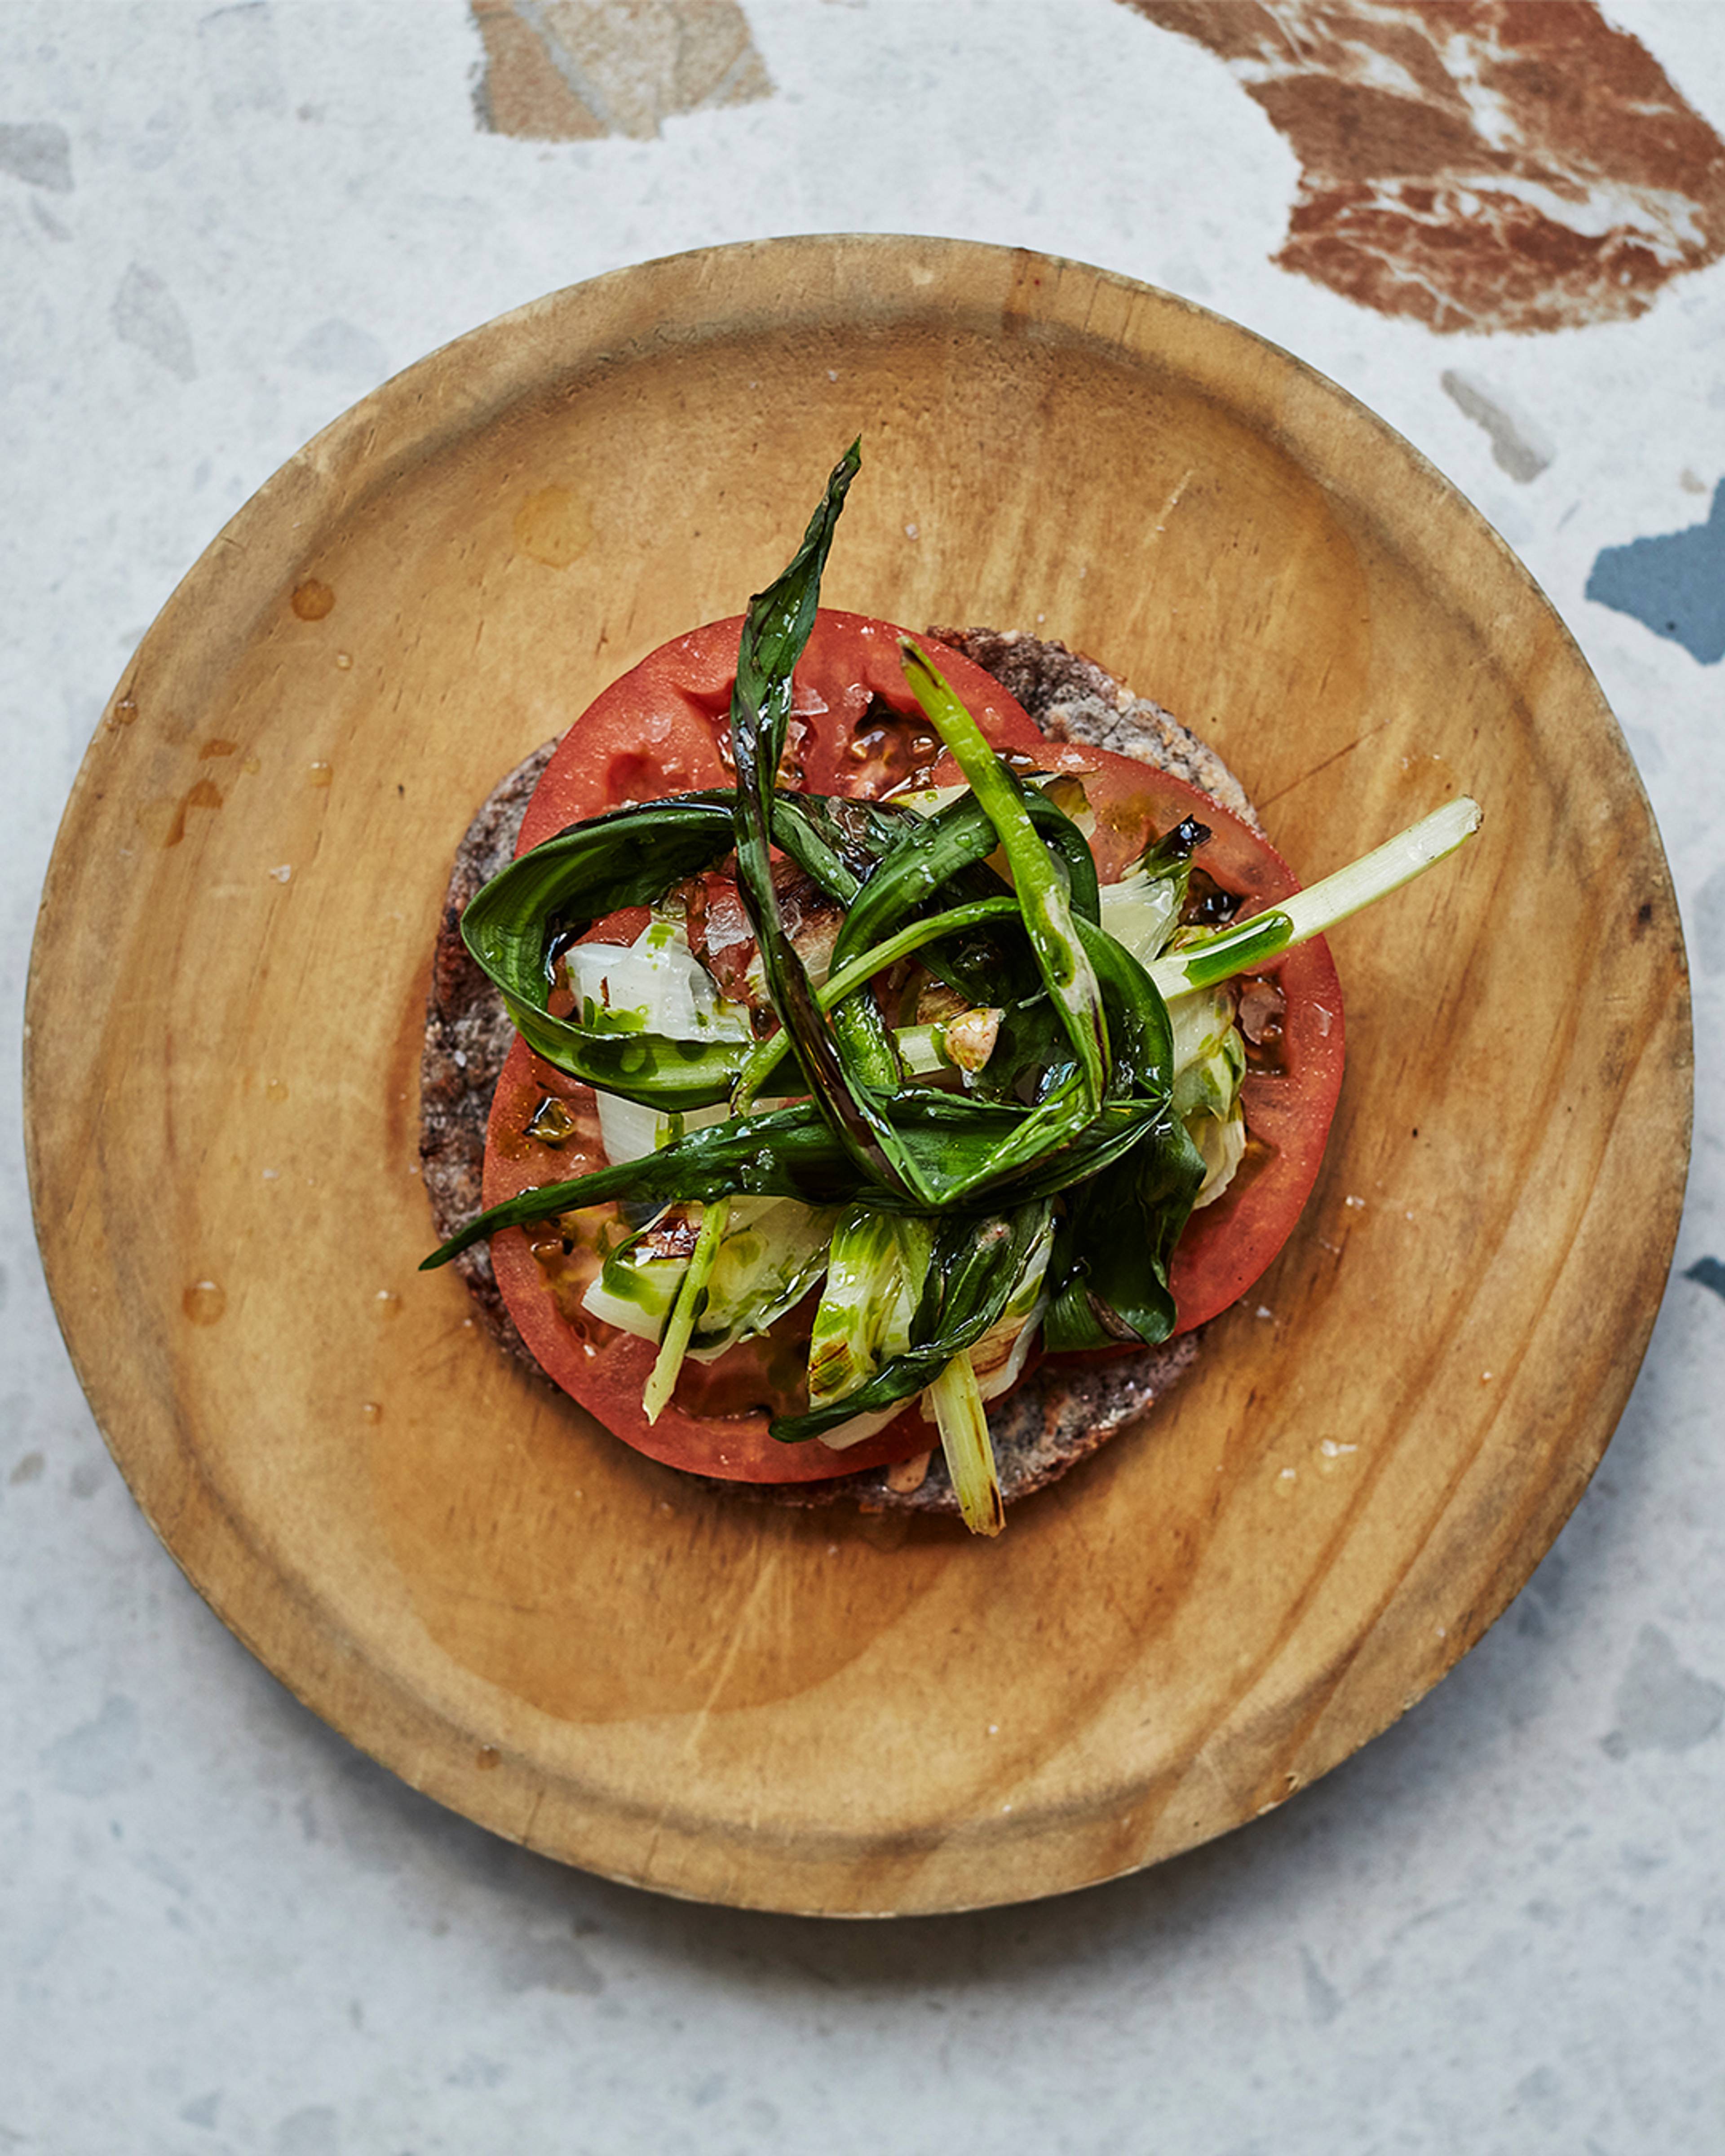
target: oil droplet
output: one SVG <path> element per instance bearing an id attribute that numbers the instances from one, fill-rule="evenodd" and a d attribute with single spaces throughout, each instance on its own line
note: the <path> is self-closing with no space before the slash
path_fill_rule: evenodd
<path id="1" fill-rule="evenodd" d="M 336 603 L 336 594 L 331 588 L 319 579 L 313 578 L 304 580 L 294 588 L 290 602 L 293 612 L 300 619 L 310 622 L 321 620 L 330 613 Z"/>
<path id="2" fill-rule="evenodd" d="M 198 752 L 199 761 L 230 757 L 236 752 L 237 744 L 228 739 L 213 738 L 202 746 Z"/>
<path id="3" fill-rule="evenodd" d="M 527 1125 L 528 1134 L 548 1147 L 560 1147 L 575 1134 L 578 1126 L 565 1104 L 554 1096 L 546 1096 Z M 458 1054 L 457 1060 L 465 1065 L 465 1057 Z"/>
<path id="4" fill-rule="evenodd" d="M 382 1415 L 382 1405 L 377 1402 L 367 1401 L 361 1404 L 360 1413 L 362 1417 L 367 1423 L 374 1424 L 381 1421 Z"/>
<path id="5" fill-rule="evenodd" d="M 138 706 L 135 699 L 128 693 L 116 699 L 110 715 L 109 724 L 116 729 L 133 724 L 138 715 Z"/>
<path id="6" fill-rule="evenodd" d="M 195 1325 L 207 1327 L 217 1323 L 225 1313 L 227 1300 L 224 1290 L 213 1281 L 206 1279 L 198 1281 L 186 1289 L 182 1296 L 182 1307 L 188 1320 Z"/>
<path id="7" fill-rule="evenodd" d="M 290 1096 L 290 1087 L 286 1082 L 279 1079 L 271 1079 L 266 1083 L 265 1092 L 266 1099 L 273 1102 L 285 1101 Z"/>
<path id="8" fill-rule="evenodd" d="M 394 1318 L 400 1314 L 400 1296 L 388 1290 L 379 1290 L 375 1297 L 375 1312 L 379 1318 Z"/>
<path id="9" fill-rule="evenodd" d="M 351 654 L 344 651 L 336 653 L 335 656 L 335 664 L 337 669 L 343 670 L 350 670 L 353 663 Z"/>
<path id="10" fill-rule="evenodd" d="M 527 496 L 515 516 L 513 531 L 516 549 L 544 565 L 558 569 L 568 567 L 588 549 L 593 537 L 592 518 L 585 504 L 566 487 L 551 485 Z"/>
<path id="11" fill-rule="evenodd" d="M 313 762 L 309 767 L 310 783 L 315 788 L 328 788 L 332 781 L 332 767 L 328 762 Z"/>
<path id="12" fill-rule="evenodd" d="M 501 1764 L 501 1753 L 497 1748 L 485 1744 L 479 1748 L 475 1756 L 475 1764 L 480 1771 L 493 1771 Z"/>

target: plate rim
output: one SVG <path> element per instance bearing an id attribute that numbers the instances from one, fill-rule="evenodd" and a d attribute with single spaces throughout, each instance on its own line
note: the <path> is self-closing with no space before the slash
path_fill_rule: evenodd
<path id="1" fill-rule="evenodd" d="M 44 885 L 26 989 L 24 1084 L 26 1153 L 33 1217 L 52 1299 L 74 1368 L 112 1454 L 151 1526 L 214 1613 L 305 1705 L 404 1780 L 492 1830 L 535 1846 L 535 1810 L 513 1820 L 484 1816 L 506 1780 L 490 1768 L 457 1772 L 433 1739 L 439 1719 L 424 1702 L 373 1665 L 359 1694 L 381 1683 L 391 1695 L 375 1729 L 356 1729 L 356 1691 L 324 1640 L 300 1662 L 259 1645 L 242 1585 L 208 1537 L 218 1531 L 206 1517 L 196 1566 L 187 1551 L 200 1509 L 194 1496 L 167 1490 L 100 1414 L 56 1277 L 56 1224 L 44 1219 L 45 1164 L 36 1092 L 36 1026 L 46 995 L 39 968 L 60 906 L 71 903 L 76 870 L 66 857 L 69 837 L 99 776 L 92 767 L 143 654 L 202 602 L 211 581 L 228 576 L 235 544 L 246 544 L 297 489 L 341 487 L 358 439 L 464 351 L 481 355 L 491 375 L 502 347 L 577 303 L 603 312 L 601 302 L 671 270 L 686 276 L 720 264 L 831 259 L 853 249 L 883 260 L 906 246 L 952 260 L 981 260 L 1102 286 L 1134 307 L 1146 300 L 1262 348 L 1322 402 L 1336 401 L 1394 449 L 1440 497 L 1462 510 L 1540 609 L 1604 718 L 1616 724 L 1572 633 L 1520 558 L 1435 466 L 1378 414 L 1303 360 L 1209 308 L 1111 271 L 1025 249 L 911 235 L 839 234 L 735 242 L 629 264 L 528 302 L 440 345 L 339 415 L 270 475 L 211 541 L 176 587 L 123 671 L 70 792 Z M 589 1855 L 548 1845 L 544 1852 L 613 1878 L 692 1898 L 814 1914 L 879 1914 L 978 1907 L 1070 1890 L 1137 1870 L 1175 1851 L 1126 1857 L 1112 1870 L 1053 1880 L 1028 1892 L 867 1909 L 722 1893 Z M 1451 1666 L 1507 1607 L 1574 1507 L 1598 1466 L 1646 1350 L 1660 1303 L 1652 1294 L 1639 1311 L 1618 1400 L 1599 1443 L 1540 1520 L 1533 1556 L 1456 1644 Z M 1681 1132 L 1668 1132 L 1661 1281 L 1668 1272 L 1681 1216 L 1693 1114 L 1692 1083 L 1685 1090 Z M 1676 921 L 1668 866 L 1645 788 L 1626 750 L 1623 756 Z M 1430 1686 L 1424 1686 L 1370 1730 L 1347 1743 L 1321 1773 L 1383 1729 Z M 1692 1028 L 1686 974 L 1681 993 L 1682 1070 L 1692 1073 Z"/>

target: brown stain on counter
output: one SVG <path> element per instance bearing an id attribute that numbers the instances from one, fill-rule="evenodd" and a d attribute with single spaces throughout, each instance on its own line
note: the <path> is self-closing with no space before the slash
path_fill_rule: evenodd
<path id="1" fill-rule="evenodd" d="M 1639 316 L 1670 278 L 1706 266 L 1725 251 L 1725 146 L 1635 36 L 1611 26 L 1592 0 L 1238 0 L 1223 7 L 1189 0 L 1124 0 L 1134 11 L 1214 52 L 1298 154 L 1302 167 L 1279 264 L 1389 316 L 1413 316 L 1439 332 L 1553 330 Z"/>

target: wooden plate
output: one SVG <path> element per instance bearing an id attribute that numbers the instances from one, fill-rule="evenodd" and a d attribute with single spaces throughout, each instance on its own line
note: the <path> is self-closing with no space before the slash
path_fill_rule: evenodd
<path id="1" fill-rule="evenodd" d="M 1152 1862 L 1271 1809 L 1384 1727 L 1445 1673 L 1523 1584 L 1598 1463 L 1643 1353 L 1671 1251 L 1686 1163 L 1691 1049 L 1680 928 L 1656 833 L 1620 737 L 1568 637 L 1524 572 L 1460 496 L 1381 423 L 1291 357 L 1198 308 L 1090 268 L 964 243 L 850 237 L 769 241 L 658 262 L 560 294 L 471 334 L 395 379 L 306 447 L 236 516 L 177 590 L 129 667 L 80 775 L 50 870 L 30 986 L 29 1125 L 37 1219 L 57 1309 L 93 1409 L 147 1517 L 220 1617 L 311 1707 L 407 1780 L 499 1832 L 598 1871 L 694 1897 L 835 1914 L 950 1909 L 1050 1894 Z M 416 1077 L 429 948 L 451 850 L 493 780 L 649 647 L 739 604 L 786 560 L 830 461 L 859 430 L 866 454 L 826 584 L 829 603 L 901 619 L 1039 627 L 1094 654 L 1204 732 L 1247 780 L 1285 851 L 1312 876 L 1461 790 L 1484 802 L 1487 827 L 1468 855 L 1333 938 L 1349 997 L 1350 1071 L 1328 1163 L 1296 1238 L 1256 1295 L 1214 1327 L 1202 1370 L 1155 1419 L 1018 1513 L 994 1546 L 940 1526 L 782 1513 L 706 1495 L 624 1450 L 506 1364 L 473 1329 L 454 1277 L 415 1274 L 431 1235 L 416 1168 Z"/>

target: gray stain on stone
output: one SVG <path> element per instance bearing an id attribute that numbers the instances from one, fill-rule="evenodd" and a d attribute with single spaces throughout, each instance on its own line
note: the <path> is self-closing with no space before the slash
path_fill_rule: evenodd
<path id="1" fill-rule="evenodd" d="M 597 1997 L 605 1989 L 605 1978 L 590 1958 L 572 1939 L 521 1939 L 510 1943 L 500 1958 L 497 1974 L 503 1990 L 512 1994 L 541 1988 L 570 1995 Z"/>
<path id="2" fill-rule="evenodd" d="M 1599 551 L 1586 587 L 1585 597 L 1638 619 L 1656 634 L 1678 642 L 1701 664 L 1714 664 L 1725 657 L 1725 481 L 1716 487 L 1707 521 L 1669 534 L 1651 536 Z"/>
<path id="3" fill-rule="evenodd" d="M 1490 439 L 1494 461 L 1518 483 L 1528 483 L 1550 465 L 1554 451 L 1538 429 L 1524 416 L 1512 413 L 1503 402 L 1486 391 L 1482 383 L 1456 369 L 1444 371 L 1440 385 L 1463 413 L 1484 429 Z"/>
<path id="4" fill-rule="evenodd" d="M 133 136 L 126 154 L 135 171 L 157 170 L 175 154 L 190 125 L 190 114 L 184 101 L 175 96 L 159 106 Z"/>
<path id="5" fill-rule="evenodd" d="M 283 2118 L 277 2126 L 271 2145 L 272 2156 L 340 2156 L 340 2138 L 337 2114 L 331 2106 L 307 2106 Z"/>
<path id="6" fill-rule="evenodd" d="M 135 1763 L 139 1733 L 139 1716 L 135 1702 L 122 1695 L 110 1696 L 95 1718 L 80 1724 L 48 1746 L 41 1755 L 53 1785 L 63 1793 L 80 1797 L 109 1794 L 130 1779 Z"/>
<path id="7" fill-rule="evenodd" d="M 116 335 L 123 341 L 135 345 L 183 381 L 194 379 L 197 371 L 189 327 L 167 285 L 157 274 L 134 262 L 128 270 L 113 300 L 110 316 Z"/>
<path id="8" fill-rule="evenodd" d="M 1516 2084 L 1511 2116 L 1526 2110 L 1545 2133 L 1554 2133 L 1560 2126 L 1568 2107 L 1564 2100 L 1560 2079 L 1550 2066 L 1542 2066 L 1528 2072 Z"/>
<path id="9" fill-rule="evenodd" d="M 275 21 L 268 0 L 242 0 L 242 3 L 218 8 L 203 18 L 198 24 L 199 44 L 213 113 L 219 121 L 242 121 L 259 112 L 279 113 L 285 108 L 285 98 L 280 72 Z"/>
<path id="10" fill-rule="evenodd" d="M 288 354 L 292 363 L 370 388 L 382 380 L 389 372 L 388 357 L 377 340 L 349 321 L 331 317 L 315 326 Z"/>
<path id="11" fill-rule="evenodd" d="M 1648 1749 L 1676 1752 L 1690 1749 L 1714 1734 L 1725 1717 L 1725 1689 L 1683 1666 L 1669 1637 L 1655 1626 L 1643 1626 L 1615 1697 L 1618 1726 L 1602 1742 L 1604 1751 L 1619 1760 L 1634 1752 Z"/>
<path id="12" fill-rule="evenodd" d="M 56 192 L 69 192 L 73 187 L 69 141 L 65 129 L 55 123 L 0 124 L 0 170 L 31 185 Z"/>
<path id="13" fill-rule="evenodd" d="M 1695 1281 L 1725 1298 L 1725 1266 L 1717 1258 L 1708 1255 L 1702 1258 L 1686 1270 L 1684 1276 L 1686 1279 Z"/>
<path id="14" fill-rule="evenodd" d="M 1690 940 L 1691 960 L 1704 973 L 1713 975 L 1725 971 L 1725 865 L 1720 865 L 1709 876 L 1701 889 L 1692 911 L 1697 932 Z"/>
<path id="15" fill-rule="evenodd" d="M 465 2056 L 460 2064 L 444 2077 L 448 2085 L 461 2087 L 492 2088 L 497 2087 L 506 2078 L 508 2069 L 503 2063 L 470 2051 Z"/>
<path id="16" fill-rule="evenodd" d="M 1328 2025 L 1339 2015 L 1343 2003 L 1339 1992 L 1324 1974 L 1309 1948 L 1302 1943 L 1299 1948 L 1307 2010 L 1313 2023 L 1320 2026 Z"/>

